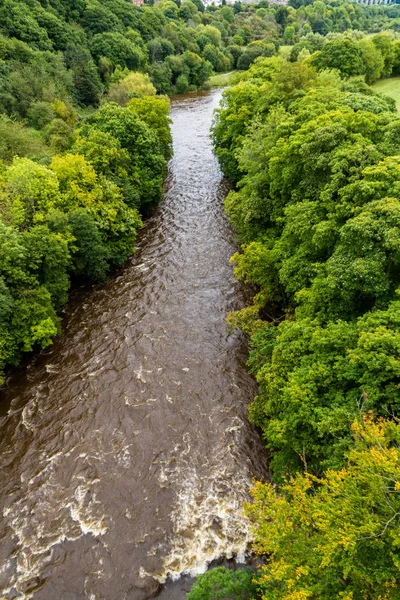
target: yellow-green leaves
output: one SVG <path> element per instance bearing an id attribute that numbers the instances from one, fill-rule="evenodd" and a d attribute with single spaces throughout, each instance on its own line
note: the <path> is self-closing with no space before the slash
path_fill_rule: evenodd
<path id="1" fill-rule="evenodd" d="M 370 416 L 361 421 L 355 422 L 352 428 L 355 439 L 355 446 L 349 453 L 344 467 L 337 471 L 329 470 L 319 479 L 307 473 L 289 478 L 278 490 L 270 484 L 256 483 L 253 489 L 253 503 L 246 508 L 254 522 L 255 551 L 269 558 L 258 574 L 256 580 L 263 600 L 292 600 L 296 598 L 309 598 L 327 600 L 341 598 L 392 600 L 400 598 L 400 573 L 398 560 L 400 511 L 400 424 L 382 420 L 375 422 Z"/>
<path id="2" fill-rule="evenodd" d="M 60 196 L 59 189 L 59 183 L 56 175 L 53 171 L 26 158 L 19 159 L 17 157 L 5 172 L 0 185 L 0 199 L 4 221 L 22 230 L 41 220 L 42 215 L 54 209 Z"/>

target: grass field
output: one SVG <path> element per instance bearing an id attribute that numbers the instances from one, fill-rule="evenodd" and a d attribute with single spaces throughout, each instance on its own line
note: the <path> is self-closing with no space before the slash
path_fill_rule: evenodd
<path id="1" fill-rule="evenodd" d="M 237 72 L 238 71 L 232 71 L 227 73 L 219 73 L 210 77 L 207 81 L 207 86 L 214 88 L 226 87 L 230 85 L 231 81 Z"/>
<path id="2" fill-rule="evenodd" d="M 377 82 L 371 86 L 376 92 L 382 93 L 393 98 L 396 102 L 397 108 L 400 113 L 400 77 L 394 77 L 387 79 L 381 80 Z"/>

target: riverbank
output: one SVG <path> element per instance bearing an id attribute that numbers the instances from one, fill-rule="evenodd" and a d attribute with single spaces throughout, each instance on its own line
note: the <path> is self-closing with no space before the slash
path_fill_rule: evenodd
<path id="1" fill-rule="evenodd" d="M 212 76 L 207 80 L 206 85 L 208 87 L 211 89 L 216 88 L 222 88 L 227 87 L 231 85 L 236 75 L 236 74 L 240 72 L 235 70 L 230 72 L 224 73 L 218 73 Z"/>

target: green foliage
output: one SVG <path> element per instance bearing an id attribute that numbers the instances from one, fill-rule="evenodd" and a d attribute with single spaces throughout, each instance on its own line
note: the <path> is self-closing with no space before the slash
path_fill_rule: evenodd
<path id="1" fill-rule="evenodd" d="M 59 321 L 56 315 L 51 298 L 50 293 L 45 286 L 40 284 L 35 273 L 36 262 L 32 264 L 33 269 L 30 268 L 30 259 L 26 243 L 27 239 L 25 235 L 0 221 L 0 296 L 1 300 L 0 317 L 0 367 L 2 372 L 6 364 L 15 364 L 19 359 L 21 351 L 28 352 L 32 350 L 34 345 L 44 348 L 51 343 L 51 338 L 59 332 Z M 51 263 L 55 257 L 53 253 L 46 266 L 51 268 Z M 51 275 L 47 269 L 47 276 Z"/>
<path id="2" fill-rule="evenodd" d="M 384 62 L 384 66 L 382 72 L 382 76 L 389 77 L 392 73 L 393 68 L 396 58 L 396 51 L 393 43 L 392 42 L 393 39 L 391 35 L 387 33 L 383 33 L 377 35 L 372 38 L 374 44 L 380 51 L 382 55 Z"/>
<path id="3" fill-rule="evenodd" d="M 182 73 L 177 77 L 176 84 L 176 89 L 178 93 L 184 93 L 188 90 L 189 86 L 189 81 L 187 76 L 186 75 Z"/>
<path id="4" fill-rule="evenodd" d="M 156 90 L 151 81 L 148 75 L 137 72 L 130 72 L 127 76 L 120 81 L 111 85 L 107 98 L 109 102 L 115 102 L 124 107 L 133 98 L 148 96 L 153 96 L 156 94 Z"/>
<path id="5" fill-rule="evenodd" d="M 118 32 L 107 32 L 100 34 L 96 34 L 93 38 L 91 46 L 91 51 L 94 57 L 98 60 L 102 57 L 106 57 L 115 68 L 118 64 L 132 70 L 140 69 L 144 65 L 145 57 L 141 49 L 128 39 Z"/>
<path id="6" fill-rule="evenodd" d="M 371 39 L 364 38 L 359 41 L 358 45 L 361 50 L 366 82 L 370 84 L 378 80 L 382 75 L 384 71 L 384 58 L 381 51 Z"/>
<path id="7" fill-rule="evenodd" d="M 114 11 L 101 4 L 77 2 L 71 10 L 71 18 L 80 19 L 86 31 L 70 28 L 66 22 L 61 28 L 59 19 L 31 0 L 32 11 L 22 11 L 11 2 L 0 3 L 0 10 L 9 9 L 15 21 L 5 18 L 2 22 L 4 34 L 11 31 L 22 39 L 0 37 L 0 136 L 0 376 L 6 366 L 18 363 L 21 353 L 48 346 L 61 327 L 56 312 L 67 301 L 71 277 L 96 282 L 104 280 L 112 266 L 122 264 L 134 250 L 137 229 L 141 226 L 141 218 L 136 207 L 149 205 L 160 197 L 167 159 L 171 156 L 171 143 L 168 99 L 154 97 L 155 90 L 147 74 L 129 72 L 132 56 L 138 56 L 140 67 L 146 62 L 143 40 L 138 32 L 131 29 L 136 23 L 136 9 L 124 3 L 112 2 Z M 115 95 L 117 86 L 124 88 L 127 97 L 120 103 L 132 102 L 128 109 L 113 103 L 103 106 L 76 127 L 78 118 L 74 103 L 97 106 L 105 85 L 114 84 L 110 93 Z M 103 52 L 105 56 L 92 53 L 98 60 L 99 72 L 88 47 Z M 63 13 L 60 19 L 67 19 L 69 15 Z M 112 73 L 114 60 L 118 68 Z"/>
<path id="8" fill-rule="evenodd" d="M 135 98 L 131 100 L 128 106 L 129 110 L 133 112 L 155 132 L 163 154 L 167 160 L 172 156 L 172 138 L 169 125 L 173 121 L 168 117 L 170 105 L 168 97 L 152 97 L 148 96 L 139 99 Z"/>
<path id="9" fill-rule="evenodd" d="M 387 31 L 370 37 L 349 29 L 371 26 L 372 14 L 382 25 L 387 14 L 397 15 L 399 8 L 366 10 L 355 4 L 348 12 L 346 3 L 290 2 L 297 12 L 276 8 L 275 17 L 288 41 L 295 42 L 287 63 L 283 56 L 257 60 L 224 95 L 213 125 L 213 142 L 222 170 L 235 186 L 226 199 L 225 208 L 243 244 L 233 258 L 237 277 L 257 287 L 253 305 L 228 316 L 228 324 L 251 335 L 249 366 L 259 385 L 259 393 L 250 406 L 250 419 L 261 429 L 269 454 L 276 485 L 257 483 L 247 512 L 254 522 L 255 551 L 267 559 L 257 574 L 255 596 L 267 600 L 399 598 L 398 524 L 399 469 L 400 285 L 399 120 L 394 101 L 373 91 L 367 84 L 398 71 L 398 41 Z M 249 42 L 244 26 L 233 38 L 236 44 Z M 215 597 L 217 581 L 206 588 L 204 597 Z"/>
<path id="10" fill-rule="evenodd" d="M 247 69 L 258 56 L 271 56 L 282 42 L 293 44 L 292 60 L 296 60 L 301 50 L 306 47 L 311 53 L 323 47 L 321 34 L 363 29 L 374 32 L 396 27 L 397 14 L 392 7 L 362 8 L 342 0 L 336 5 L 316 2 L 296 11 L 281 7 L 270 8 L 236 4 L 234 8 L 227 6 L 204 6 L 200 0 L 188 0 L 178 7 L 178 3 L 165 1 L 157 7 L 144 6 L 139 8 L 124 0 L 81 0 L 74 2 L 40 2 L 36 0 L 2 0 L 0 10 L 0 112 L 23 119 L 30 118 L 31 104 L 48 103 L 57 98 L 65 101 L 70 98 L 79 105 L 97 107 L 110 85 L 114 71 L 122 68 L 149 73 L 156 88 L 161 93 L 171 93 L 202 86 L 213 69 L 218 72 L 228 71 L 233 67 Z M 386 76 L 399 69 L 399 54 L 393 34 L 385 32 L 361 43 L 357 36 L 325 40 L 328 44 L 354 46 L 356 53 L 362 53 L 367 81 L 372 82 L 382 74 Z M 42 130 L 45 125 L 34 111 L 31 125 Z M 347 51 L 345 52 L 352 73 L 360 72 Z"/>
<path id="11" fill-rule="evenodd" d="M 68 223 L 74 238 L 73 271 L 78 276 L 87 277 L 94 282 L 100 282 L 104 281 L 108 273 L 110 267 L 107 261 L 109 255 L 99 228 L 94 219 L 92 218 L 87 210 L 81 208 L 71 211 L 68 216 Z"/>
<path id="12" fill-rule="evenodd" d="M 276 476 L 301 468 L 305 459 L 311 472 L 319 472 L 322 468 L 340 466 L 343 459 L 343 453 L 352 441 L 348 436 L 350 424 L 358 410 L 373 410 L 379 414 L 395 414 L 399 411 L 398 381 L 400 362 L 399 328 L 400 324 L 400 301 L 393 301 L 386 310 L 375 310 L 352 322 L 338 321 L 322 326 L 308 318 L 282 322 L 280 326 L 260 329 L 255 336 L 249 363 L 260 384 L 260 392 L 250 409 L 251 418 L 263 429 L 267 444 L 273 451 L 273 465 Z"/>
<path id="13" fill-rule="evenodd" d="M 85 105 L 98 105 L 103 87 L 94 61 L 91 56 L 90 52 L 84 48 L 73 45 L 68 45 L 65 53 L 67 65 L 71 68 L 73 79 L 73 86 L 72 93 L 78 104 Z"/>
<path id="14" fill-rule="evenodd" d="M 224 567 L 217 567 L 199 576 L 196 582 L 187 596 L 187 600 L 223 600 L 227 598 L 234 600 L 249 600 L 255 596 L 256 592 L 256 587 L 252 580 L 255 572 L 250 569 L 241 569 L 234 571 L 229 570 Z"/>
<path id="15" fill-rule="evenodd" d="M 38 132 L 31 128 L 25 126 L 19 122 L 16 122 L 4 115 L 0 115 L 0 159 L 8 163 L 11 162 L 14 156 L 26 156 L 39 159 L 51 154 L 51 152 Z"/>
<path id="16" fill-rule="evenodd" d="M 163 177 L 165 172 L 166 163 L 164 155 L 165 149 L 162 139 L 158 139 L 156 131 L 141 120 L 134 110 L 111 103 L 101 107 L 97 113 L 87 119 L 82 131 L 85 137 L 95 130 L 99 130 L 115 138 L 123 149 L 128 153 L 129 161 L 126 166 L 132 192 L 125 199 L 131 204 L 138 207 L 156 201 L 161 197 Z M 165 124 L 169 124 L 166 113 L 163 118 Z"/>
<path id="17" fill-rule="evenodd" d="M 55 311 L 67 301 L 71 275 L 84 277 L 93 281 L 104 281 L 111 264 L 121 264 L 133 252 L 136 232 L 141 223 L 138 212 L 125 204 L 121 190 L 101 173 L 97 173 L 81 154 L 54 157 L 49 168 L 33 162 L 27 158 L 14 159 L 13 163 L 3 171 L 0 181 L 0 291 L 3 302 L 0 318 L 0 367 L 18 361 L 21 352 L 31 351 L 36 346 L 45 347 L 51 343 L 51 338 L 58 333 L 59 323 Z M 93 142 L 80 140 L 81 145 L 93 158 L 93 162 L 105 172 L 118 175 L 122 160 L 113 151 L 117 145 L 107 138 L 102 140 L 94 139 L 108 143 L 108 148 L 103 144 L 106 151 L 102 156 Z"/>
<path id="18" fill-rule="evenodd" d="M 258 57 L 263 55 L 263 48 L 259 45 L 251 46 L 249 45 L 246 49 L 240 56 L 237 62 L 237 68 L 240 70 L 247 70 L 254 61 Z"/>
<path id="19" fill-rule="evenodd" d="M 318 73 L 306 63 L 286 63 L 278 59 L 267 59 L 253 66 L 238 84 L 226 91 L 214 125 L 214 137 L 217 155 L 226 174 L 240 183 L 226 198 L 226 210 L 243 242 L 242 250 L 234 256 L 237 277 L 257 286 L 253 313 L 248 309 L 231 317 L 229 322 L 244 327 L 252 335 L 250 365 L 261 389 L 250 409 L 251 418 L 262 429 L 266 442 L 272 453 L 275 478 L 301 470 L 305 462 L 314 474 L 327 467 L 340 467 L 345 452 L 351 443 L 348 428 L 359 410 L 371 410 L 380 415 L 398 413 L 399 303 L 400 271 L 398 233 L 400 210 L 398 195 L 400 176 L 398 157 L 400 121 L 390 102 L 376 94 L 359 77 L 342 81 L 336 72 L 324 71 Z M 261 326 L 259 314 L 268 321 Z"/>
<path id="20" fill-rule="evenodd" d="M 316 56 L 312 63 L 319 69 L 337 69 L 345 76 L 352 76 L 362 74 L 365 69 L 363 58 L 363 54 L 358 44 L 350 39 L 344 38 L 335 38 L 325 43 L 321 50 Z"/>

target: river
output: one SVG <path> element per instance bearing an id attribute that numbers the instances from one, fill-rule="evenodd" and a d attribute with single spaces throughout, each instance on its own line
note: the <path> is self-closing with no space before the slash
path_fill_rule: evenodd
<path id="1" fill-rule="evenodd" d="M 211 148 L 209 133 L 213 111 L 220 102 L 221 91 L 182 96 L 173 101 L 171 111 L 174 150 L 163 200 L 140 232 L 137 251 L 127 266 L 102 286 L 76 291 L 65 311 L 63 334 L 46 350 L 15 371 L 2 391 L 0 457 L 1 470 L 0 585 L 3 599 L 68 600 L 145 600 L 164 592 L 159 585 L 186 573 L 201 573 L 212 559 L 244 554 L 249 536 L 248 525 L 240 510 L 253 475 L 263 476 L 265 462 L 260 439 L 247 420 L 247 406 L 257 389 L 246 370 L 247 345 L 241 333 L 227 331 L 225 314 L 248 303 L 250 291 L 234 280 L 229 259 L 237 247 L 222 206 L 227 190 Z M 169 598 L 184 597 L 176 591 Z"/>

